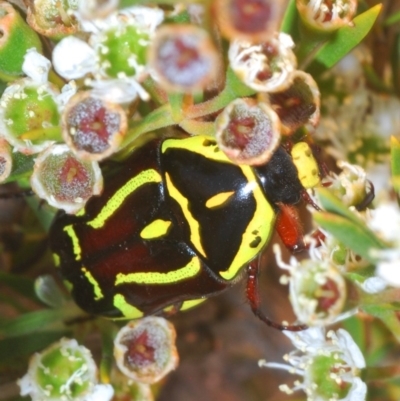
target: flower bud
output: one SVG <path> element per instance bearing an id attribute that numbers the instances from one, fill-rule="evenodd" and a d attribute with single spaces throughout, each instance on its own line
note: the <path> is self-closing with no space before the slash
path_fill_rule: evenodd
<path id="1" fill-rule="evenodd" d="M 136 381 L 149 384 L 156 383 L 177 366 L 178 362 L 178 356 L 175 344 L 176 333 L 174 328 L 171 323 L 164 319 L 159 317 L 148 317 L 136 321 L 132 321 L 120 330 L 114 342 L 114 354 L 118 368 L 128 377 Z"/>
<path id="2" fill-rule="evenodd" d="M 336 30 L 345 25 L 351 25 L 351 21 L 357 9 L 357 0 L 296 0 L 296 4 L 300 15 L 305 24 L 314 29 L 327 32 Z"/>
<path id="3" fill-rule="evenodd" d="M 75 33 L 78 29 L 78 23 L 76 19 L 73 15 L 73 12 L 77 10 L 77 0 L 32 0 L 26 1 L 27 5 L 27 22 L 33 29 L 42 35 L 55 39 L 59 39 L 65 36 Z"/>
<path id="4" fill-rule="evenodd" d="M 247 40 L 253 42 L 262 42 L 272 36 L 274 32 L 278 31 L 285 4 L 283 0 L 215 0 L 213 3 L 213 15 L 220 29 L 223 36 L 230 40 L 236 39 Z"/>
<path id="5" fill-rule="evenodd" d="M 283 33 L 275 35 L 264 42 L 256 43 L 238 40 L 231 42 L 228 55 L 231 67 L 238 77 L 248 86 L 256 91 L 267 92 L 276 92 L 286 89 L 290 84 L 292 80 L 292 75 L 295 70 L 297 65 L 297 61 L 292 49 L 294 44 L 290 36 Z"/>
<path id="6" fill-rule="evenodd" d="M 317 85 L 312 76 L 302 71 L 296 71 L 292 77 L 292 82 L 288 88 L 282 91 L 275 93 L 270 93 L 268 97 L 271 105 L 278 115 L 282 124 L 282 135 L 292 135 L 297 129 L 306 124 L 309 124 L 314 127 L 318 124 L 320 113 L 320 93 Z"/>
<path id="7" fill-rule="evenodd" d="M 202 28 L 191 25 L 166 25 L 158 29 L 149 49 L 149 64 L 152 70 L 152 74 L 157 81 L 168 91 L 192 92 L 202 89 L 215 80 L 220 70 L 220 62 L 218 53 L 212 41 L 207 32 Z"/>
<path id="8" fill-rule="evenodd" d="M 33 190 L 40 198 L 44 199 L 52 206 L 60 209 L 64 209 L 67 213 L 74 214 L 80 210 L 91 196 L 100 194 L 103 186 L 103 181 L 100 168 L 96 162 L 83 161 L 76 158 L 74 154 L 70 151 L 67 145 L 53 145 L 39 155 L 35 162 L 34 170 L 31 179 L 31 185 Z"/>
<path id="9" fill-rule="evenodd" d="M 6 81 L 11 81 L 23 75 L 22 66 L 25 54 L 29 48 L 36 48 L 40 53 L 42 50 L 42 46 L 38 36 L 24 21 L 17 11 L 13 8 L 9 2 L 5 1 L 0 1 L 0 30 L 1 34 L 0 41 L 0 79 Z"/>
<path id="10" fill-rule="evenodd" d="M 0 103 L 0 132 L 15 149 L 26 154 L 37 153 L 49 146 L 54 141 L 44 139 L 39 135 L 34 139 L 27 137 L 27 133 L 34 131 L 39 132 L 44 129 L 58 126 L 60 121 L 58 97 L 59 93 L 58 89 L 51 84 L 47 83 L 40 84 L 35 82 L 29 78 L 25 78 L 14 82 L 12 85 L 8 86 L 1 96 Z"/>
<path id="11" fill-rule="evenodd" d="M 64 140 L 77 156 L 83 159 L 92 160 L 102 160 L 117 150 L 123 139 L 127 130 L 127 119 L 125 111 L 118 105 L 107 102 L 98 97 L 94 96 L 89 92 L 78 92 L 67 104 L 63 112 L 62 119 L 62 128 Z"/>
<path id="12" fill-rule="evenodd" d="M 21 396 L 30 395 L 33 401 L 110 401 L 113 395 L 113 388 L 109 385 L 98 384 L 96 365 L 89 350 L 83 346 L 78 345 L 76 340 L 63 338 L 40 353 L 34 354 L 30 361 L 28 372 L 18 383 L 21 389 Z"/>
<path id="13" fill-rule="evenodd" d="M 238 164 L 259 165 L 265 164 L 271 157 L 280 142 L 280 125 L 279 118 L 269 105 L 262 103 L 258 103 L 252 99 L 237 99 L 229 104 L 219 116 L 216 121 L 216 137 L 218 145 L 228 158 Z"/>

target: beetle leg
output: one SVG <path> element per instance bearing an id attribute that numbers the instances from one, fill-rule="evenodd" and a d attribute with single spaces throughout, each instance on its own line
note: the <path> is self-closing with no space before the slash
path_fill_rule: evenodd
<path id="1" fill-rule="evenodd" d="M 361 202 L 355 206 L 356 210 L 358 211 L 362 211 L 368 207 L 374 199 L 375 197 L 375 193 L 374 186 L 372 182 L 368 180 L 369 186 L 369 191 Z"/>
<path id="2" fill-rule="evenodd" d="M 306 249 L 303 236 L 303 229 L 299 219 L 298 212 L 297 208 L 291 205 L 287 205 L 282 203 L 276 203 L 280 210 L 277 215 L 275 227 L 282 241 L 286 247 L 292 252 L 298 252 Z"/>
<path id="3" fill-rule="evenodd" d="M 246 296 L 250 304 L 252 310 L 255 315 L 261 320 L 269 326 L 282 331 L 286 330 L 291 331 L 300 331 L 304 330 L 308 328 L 308 326 L 303 324 L 301 325 L 288 325 L 275 322 L 271 320 L 262 312 L 261 307 L 258 284 L 258 279 L 260 268 L 260 255 L 248 265 L 247 270 L 247 277 Z"/>

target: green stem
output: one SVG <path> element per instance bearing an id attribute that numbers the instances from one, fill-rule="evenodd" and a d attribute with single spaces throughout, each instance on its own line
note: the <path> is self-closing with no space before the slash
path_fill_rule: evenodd
<path id="1" fill-rule="evenodd" d="M 174 119 L 177 123 L 181 121 L 183 117 L 184 94 L 180 93 L 171 93 L 169 94 L 168 95 L 168 101 L 171 107 L 172 118 Z"/>
<path id="2" fill-rule="evenodd" d="M 216 112 L 226 107 L 231 102 L 239 97 L 253 96 L 256 92 L 254 90 L 248 87 L 243 83 L 240 80 L 230 68 L 227 71 L 227 77 L 224 89 L 215 97 L 203 103 L 194 105 L 188 108 L 185 113 L 186 119 L 193 119 L 205 116 Z"/>
<path id="3" fill-rule="evenodd" d="M 182 128 L 187 132 L 192 135 L 196 135 L 215 136 L 215 123 L 213 122 L 208 122 L 192 120 L 184 120 L 178 125 Z"/>

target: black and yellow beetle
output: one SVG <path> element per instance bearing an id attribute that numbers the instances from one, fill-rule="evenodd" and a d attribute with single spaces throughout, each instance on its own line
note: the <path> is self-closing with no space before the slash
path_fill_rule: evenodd
<path id="1" fill-rule="evenodd" d="M 238 166 L 229 161 L 213 139 L 201 135 L 187 138 L 152 139 L 139 148 L 124 162 L 114 169 L 113 173 L 105 177 L 105 190 L 101 196 L 92 198 L 81 213 L 74 216 L 59 212 L 51 228 L 50 242 L 63 277 L 70 284 L 73 297 L 81 308 L 91 314 L 115 318 L 135 318 L 172 309 L 186 309 L 231 286 L 241 277 L 245 267 L 258 255 L 267 243 L 274 228 L 276 212 L 279 204 L 296 204 L 304 190 L 291 156 L 280 146 L 266 165 L 258 167 Z M 252 304 L 257 296 L 247 294 Z"/>

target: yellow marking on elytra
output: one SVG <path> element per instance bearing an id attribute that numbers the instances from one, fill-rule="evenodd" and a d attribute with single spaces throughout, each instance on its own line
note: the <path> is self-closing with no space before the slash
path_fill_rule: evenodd
<path id="1" fill-rule="evenodd" d="M 75 256 L 75 260 L 79 261 L 80 259 L 81 261 L 81 250 L 79 242 L 79 238 L 78 238 L 72 225 L 71 225 L 64 227 L 63 231 L 65 231 L 70 238 L 72 242 L 73 250 L 73 252 Z"/>
<path id="2" fill-rule="evenodd" d="M 83 208 L 79 210 L 75 215 L 75 216 L 80 217 L 85 215 L 85 209 Z"/>
<path id="3" fill-rule="evenodd" d="M 91 221 L 86 224 L 96 229 L 103 227 L 109 217 L 111 217 L 114 213 L 121 205 L 127 196 L 128 196 L 140 187 L 145 184 L 150 183 L 158 183 L 162 181 L 161 175 L 157 171 L 153 169 L 150 169 L 143 171 L 134 177 L 129 180 L 126 184 L 119 188 L 109 200 L 96 217 Z"/>
<path id="4" fill-rule="evenodd" d="M 300 181 L 304 188 L 312 188 L 318 185 L 320 181 L 318 165 L 312 153 L 310 146 L 305 142 L 299 142 L 292 147 L 291 154 L 292 158 L 298 172 L 298 176 Z"/>
<path id="5" fill-rule="evenodd" d="M 155 220 L 145 227 L 143 229 L 140 234 L 140 237 L 144 239 L 153 239 L 161 237 L 167 234 L 168 230 L 171 225 L 171 221 L 167 221 L 160 219 L 156 219 L 158 220 Z"/>
<path id="6" fill-rule="evenodd" d="M 252 218 L 242 236 L 242 240 L 241 245 L 237 253 L 228 270 L 218 272 L 225 280 L 232 280 L 241 268 L 248 263 L 260 252 L 267 242 L 274 226 L 274 212 L 268 201 L 267 201 L 251 167 L 249 166 L 240 166 L 240 167 L 248 182 L 246 190 L 251 191 L 256 201 L 256 209 Z"/>
<path id="7" fill-rule="evenodd" d="M 113 305 L 118 309 L 121 311 L 125 318 L 132 319 L 139 318 L 143 316 L 143 312 L 141 311 L 137 308 L 128 303 L 125 298 L 122 294 L 116 294 L 114 297 L 113 301 Z"/>
<path id="8" fill-rule="evenodd" d="M 216 143 L 215 138 L 204 136 L 197 135 L 195 136 L 182 139 L 167 139 L 163 141 L 162 148 L 162 153 L 164 153 L 170 148 L 178 148 L 188 150 L 195 153 L 202 155 L 207 158 L 212 160 L 234 164 L 234 163 L 230 161 L 224 153 L 220 151 Z"/>
<path id="9" fill-rule="evenodd" d="M 189 225 L 191 233 L 190 239 L 193 244 L 200 253 L 206 258 L 206 255 L 201 243 L 200 226 L 198 222 L 192 215 L 189 210 L 189 203 L 188 199 L 183 196 L 177 189 L 173 184 L 168 173 L 166 173 L 166 181 L 169 194 L 172 198 L 176 200 L 181 207 L 184 215 Z"/>
<path id="10" fill-rule="evenodd" d="M 85 267 L 82 267 L 81 270 L 83 274 L 84 274 L 86 278 L 93 287 L 95 298 L 94 296 L 95 301 L 97 301 L 103 298 L 104 298 L 104 296 L 100 287 L 98 283 L 91 273 L 92 272 L 88 271 Z"/>
<path id="11" fill-rule="evenodd" d="M 228 191 L 230 192 L 223 192 L 219 193 L 212 197 L 207 200 L 205 206 L 208 208 L 214 208 L 222 205 L 236 192 L 232 191 Z"/>
<path id="12" fill-rule="evenodd" d="M 200 272 L 201 268 L 200 262 L 198 257 L 193 257 L 187 265 L 179 269 L 165 273 L 155 272 L 142 272 L 125 274 L 121 273 L 117 274 L 116 278 L 115 285 L 128 284 L 132 283 L 141 284 L 167 284 L 179 282 L 195 276 Z"/>
<path id="13" fill-rule="evenodd" d="M 206 298 L 201 298 L 203 299 L 196 299 L 185 301 L 183 303 L 180 309 L 182 311 L 183 311 L 196 306 L 200 304 L 206 300 Z"/>

